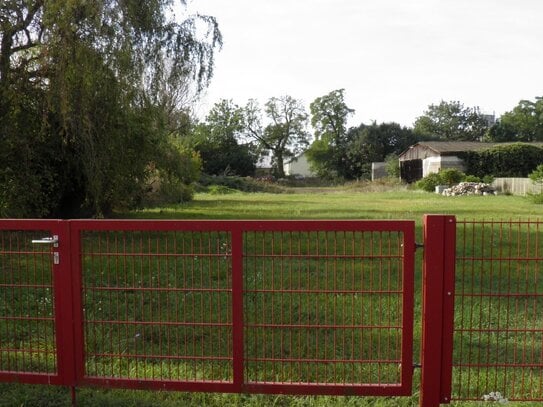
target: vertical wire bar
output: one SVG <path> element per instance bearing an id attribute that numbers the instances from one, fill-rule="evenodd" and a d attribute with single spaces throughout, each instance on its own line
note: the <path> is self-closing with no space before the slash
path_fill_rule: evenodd
<path id="1" fill-rule="evenodd" d="M 243 231 L 237 228 L 232 230 L 232 310 L 233 332 L 233 377 L 234 387 L 240 392 L 245 381 L 244 376 L 244 325 L 243 287 Z"/>
<path id="2" fill-rule="evenodd" d="M 288 243 L 289 241 L 288 254 L 289 258 L 288 263 L 288 286 L 290 290 L 293 290 L 301 287 L 294 287 L 292 277 L 293 251 L 293 240 L 292 231 L 288 231 Z M 292 291 L 289 296 L 289 317 L 288 324 L 293 326 L 293 298 L 294 294 Z M 289 332 L 289 349 L 292 355 L 294 351 L 293 344 L 293 328 L 290 328 L 288 332 Z M 289 363 L 289 375 L 290 381 L 293 381 L 294 374 L 293 370 L 294 364 L 291 360 Z"/>
<path id="3" fill-rule="evenodd" d="M 508 227 L 508 251 L 507 255 L 508 259 L 507 266 L 507 293 L 511 293 L 511 279 L 512 257 L 512 224 L 509 220 Z M 506 297 L 507 302 L 506 311 L 506 321 L 505 325 L 506 327 L 505 331 L 506 335 L 505 348 L 505 355 L 509 355 L 509 351 L 508 347 L 509 343 L 510 328 L 510 309 L 511 295 L 507 294 Z M 505 364 L 504 371 L 504 388 L 506 388 L 508 384 L 509 380 L 508 368 L 508 364 Z"/>
<path id="4" fill-rule="evenodd" d="M 529 219 L 525 226 L 526 230 L 521 226 L 524 232 L 520 235 L 526 235 L 526 250 L 524 254 L 519 255 L 519 259 L 526 257 L 524 269 L 524 273 L 520 273 L 518 281 L 519 287 L 518 294 L 521 294 L 524 290 L 524 294 L 528 294 L 528 280 L 527 276 L 529 264 L 527 258 L 529 258 Z M 527 363 L 526 356 L 528 331 L 528 314 L 527 310 L 528 304 L 528 297 L 524 296 L 522 299 L 524 305 L 522 313 L 524 317 L 519 328 L 521 328 L 522 334 L 521 363 L 523 364 Z M 523 395 L 525 390 L 525 380 L 526 368 L 521 368 L 521 375 L 520 394 Z M 522 250 L 522 238 L 519 237 L 519 244 Z M 521 263 L 522 259 L 517 262 Z M 519 224 L 520 226 L 520 219 Z"/>
<path id="5" fill-rule="evenodd" d="M 172 258 L 175 259 L 175 254 L 171 253 L 169 241 L 171 236 L 173 236 L 173 232 L 167 232 L 165 238 L 165 245 L 164 249 L 165 257 L 165 274 L 166 280 L 164 283 L 164 293 L 166 297 L 166 319 L 170 324 L 164 327 L 166 333 L 165 337 L 166 345 L 166 350 L 167 357 L 166 361 L 167 365 L 167 378 L 171 380 L 172 378 L 172 365 L 174 361 L 172 357 L 174 356 L 171 346 L 171 331 L 175 326 L 176 320 L 172 321 L 170 297 L 173 292 L 171 285 L 171 262 Z M 162 376 L 163 380 L 164 376 Z"/>
<path id="6" fill-rule="evenodd" d="M 131 352 L 130 345 L 134 340 L 134 343 L 137 339 L 136 335 L 133 332 L 133 328 L 130 327 L 128 323 L 130 314 L 129 309 L 129 299 L 128 290 L 124 290 L 124 311 L 125 329 L 124 329 L 126 341 L 127 341 L 126 348 L 125 362 L 126 364 L 126 376 L 129 377 L 131 371 L 130 366 L 131 358 L 130 356 Z M 122 231 L 122 253 L 124 254 L 122 262 L 123 262 L 123 271 L 124 287 L 133 287 L 134 282 L 130 281 L 128 269 L 128 258 L 127 254 L 129 253 L 127 247 L 127 235 L 126 231 Z M 133 262 L 133 258 L 131 258 L 131 262 Z"/>
<path id="7" fill-rule="evenodd" d="M 499 333 L 504 329 L 501 325 L 501 313 L 502 301 L 501 301 L 503 294 L 502 290 L 503 256 L 503 222 L 499 222 L 498 238 L 498 242 L 497 244 L 499 248 L 498 253 L 498 260 L 498 286 L 496 291 L 497 311 L 496 316 L 497 324 L 496 328 Z M 495 373 L 494 388 L 499 388 L 498 385 L 499 374 L 500 368 L 496 366 Z M 500 343 L 499 336 L 497 333 L 495 346 L 498 351 Z M 497 351 L 496 359 L 495 363 L 500 365 L 499 354 Z M 502 363 L 504 364 L 508 362 L 505 358 Z"/>
<path id="8" fill-rule="evenodd" d="M 281 313 L 279 322 L 281 326 L 285 325 L 285 288 L 283 283 L 284 275 L 283 267 L 285 263 L 285 259 L 283 256 L 284 253 L 283 248 L 283 243 L 285 232 L 279 232 L 280 239 L 279 244 L 280 265 L 279 272 L 279 291 L 281 292 L 280 301 Z M 280 342 L 281 343 L 280 348 L 279 355 L 281 366 L 281 382 L 287 381 L 285 379 L 285 359 L 283 355 L 285 354 L 284 342 L 285 328 L 279 328 Z"/>
<path id="9" fill-rule="evenodd" d="M 173 291 L 174 299 L 174 306 L 175 312 L 174 317 L 175 324 L 175 355 L 179 356 L 180 350 L 181 349 L 179 335 L 180 330 L 183 329 L 179 323 L 184 321 L 180 321 L 179 310 L 180 304 L 179 299 L 182 294 L 184 298 L 184 291 Z M 180 253 L 178 249 L 178 240 L 179 238 L 177 229 L 173 233 L 173 242 L 174 264 L 173 268 L 174 278 L 174 284 L 173 289 L 178 290 L 181 288 L 185 289 L 185 286 L 180 287 L 179 278 L 179 271 L 178 264 L 182 260 L 184 265 L 184 251 L 181 251 L 181 257 L 177 257 Z M 181 362 L 177 361 L 175 364 L 175 379 L 181 380 L 181 364 L 186 365 L 186 361 Z M 186 353 L 182 353 L 182 356 L 186 356 Z M 186 380 L 186 376 L 182 378 Z"/>

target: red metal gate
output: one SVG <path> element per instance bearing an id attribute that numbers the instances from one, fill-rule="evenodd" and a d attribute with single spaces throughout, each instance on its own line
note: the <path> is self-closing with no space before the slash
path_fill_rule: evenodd
<path id="1" fill-rule="evenodd" d="M 68 240 L 68 223 L 59 221 L 39 220 L 28 221 L 10 220 L 1 220 L 0 228 L 0 380 L 42 384 L 70 384 L 66 379 L 73 376 L 72 312 L 69 263 L 70 253 L 58 244 L 59 239 Z"/>
<path id="2" fill-rule="evenodd" d="M 1 292 L 4 311 L 0 319 L 0 379 L 36 383 L 207 391 L 321 394 L 411 395 L 412 378 L 414 222 L 408 221 L 50 221 L 1 221 Z M 52 300 L 50 305 L 37 305 Z"/>

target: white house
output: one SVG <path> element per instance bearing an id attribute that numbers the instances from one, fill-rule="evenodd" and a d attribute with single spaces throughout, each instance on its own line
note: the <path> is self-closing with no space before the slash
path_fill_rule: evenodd
<path id="1" fill-rule="evenodd" d="M 313 177 L 317 175 L 311 171 L 310 166 L 304 153 L 294 158 L 290 161 L 285 164 L 284 167 L 285 174 L 290 176 L 294 176 L 296 175 L 304 177 Z"/>

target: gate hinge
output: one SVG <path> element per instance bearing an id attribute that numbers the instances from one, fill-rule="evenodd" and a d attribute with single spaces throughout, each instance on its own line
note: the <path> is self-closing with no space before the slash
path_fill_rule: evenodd
<path id="1" fill-rule="evenodd" d="M 415 243 L 415 251 L 419 249 L 420 248 L 424 248 L 424 244 L 420 243 Z"/>

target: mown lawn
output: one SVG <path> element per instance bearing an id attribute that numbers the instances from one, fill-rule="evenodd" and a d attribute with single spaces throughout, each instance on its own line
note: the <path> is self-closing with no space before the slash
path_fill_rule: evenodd
<path id="1" fill-rule="evenodd" d="M 543 214 L 543 206 L 533 204 L 528 198 L 516 196 L 478 196 L 448 197 L 416 191 L 364 192 L 355 192 L 330 188 L 321 188 L 310 193 L 276 194 L 250 193 L 237 193 L 222 195 L 196 194 L 194 201 L 175 206 L 147 209 L 118 215 L 122 217 L 162 219 L 404 219 L 415 220 L 420 224 L 423 214 L 454 214 L 459 219 L 534 219 Z"/>
<path id="2" fill-rule="evenodd" d="M 537 219 L 541 217 L 543 206 L 533 204 L 528 198 L 510 196 L 446 197 L 416 191 L 394 190 L 383 192 L 370 192 L 351 189 L 319 188 L 302 194 L 298 188 L 294 193 L 275 194 L 255 193 L 235 193 L 223 195 L 197 194 L 192 202 L 169 207 L 152 208 L 128 213 L 119 213 L 117 217 L 141 219 L 407 219 L 416 221 L 419 239 L 421 235 L 422 215 L 427 214 L 454 214 L 458 219 L 481 220 Z M 163 407 L 191 405 L 198 406 L 226 406 L 231 405 L 254 406 L 270 405 L 287 406 L 414 406 L 419 404 L 416 384 L 414 397 L 404 398 L 313 397 L 302 396 L 298 397 L 280 396 L 211 394 L 200 393 L 151 392 L 118 390 L 78 389 L 78 406 L 152 406 Z M 69 391 L 61 388 L 6 384 L 1 386 L 0 406 L 63 406 L 70 405 Z M 420 311 L 420 298 L 417 298 L 415 337 L 420 335 L 419 317 Z M 488 405 L 482 402 L 458 403 L 463 406 Z M 420 266 L 417 270 L 417 287 L 420 282 Z M 518 403 L 523 406 L 538 405 L 538 403 Z M 418 361 L 417 349 L 414 357 Z M 415 383 L 419 374 L 415 373 Z"/>

